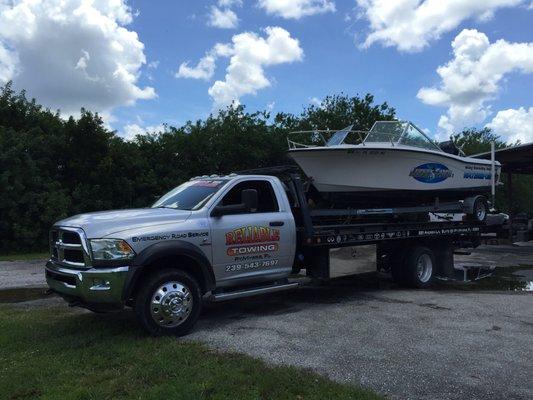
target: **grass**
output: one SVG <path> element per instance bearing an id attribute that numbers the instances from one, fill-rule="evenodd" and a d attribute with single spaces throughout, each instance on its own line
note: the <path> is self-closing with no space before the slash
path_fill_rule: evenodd
<path id="1" fill-rule="evenodd" d="M 144 335 L 127 313 L 106 315 L 82 314 L 64 308 L 37 309 L 0 305 L 0 399 L 163 399 L 326 399 L 379 399 L 372 392 L 352 386 L 335 383 L 306 370 L 290 367 L 271 367 L 260 361 L 244 355 L 218 353 L 202 345 L 175 338 L 154 338 Z"/>
<path id="2" fill-rule="evenodd" d="M 0 261 L 15 261 L 28 260 L 41 259 L 45 259 L 49 257 L 49 253 L 45 252 L 41 253 L 26 253 L 18 254 L 4 255 L 0 255 Z"/>

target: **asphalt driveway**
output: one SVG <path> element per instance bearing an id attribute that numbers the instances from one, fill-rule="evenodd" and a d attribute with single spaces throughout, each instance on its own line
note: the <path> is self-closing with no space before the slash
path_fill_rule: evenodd
<path id="1" fill-rule="evenodd" d="M 211 306 L 205 312 L 194 333 L 186 338 L 204 342 L 219 349 L 246 353 L 275 364 L 287 364 L 309 368 L 338 381 L 361 384 L 393 398 L 406 399 L 533 399 L 533 297 L 532 293 L 476 292 L 450 289 L 418 291 L 373 287 L 372 276 L 367 276 L 364 284 L 353 278 L 342 278 L 326 287 L 307 287 L 284 295 L 270 296 Z"/>

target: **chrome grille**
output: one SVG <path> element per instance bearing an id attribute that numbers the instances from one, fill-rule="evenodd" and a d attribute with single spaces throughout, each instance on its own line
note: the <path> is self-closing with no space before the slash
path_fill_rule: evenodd
<path id="1" fill-rule="evenodd" d="M 50 232 L 50 249 L 51 259 L 64 266 L 80 268 L 90 267 L 91 263 L 86 240 L 83 230 L 78 228 L 62 227 L 54 227 Z"/>

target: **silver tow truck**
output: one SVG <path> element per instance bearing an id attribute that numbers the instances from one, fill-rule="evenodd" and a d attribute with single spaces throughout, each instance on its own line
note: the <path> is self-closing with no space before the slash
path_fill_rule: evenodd
<path id="1" fill-rule="evenodd" d="M 397 216 L 383 210 L 381 220 L 373 212 L 371 222 L 353 213 L 353 209 L 344 212 L 310 208 L 300 176 L 289 168 L 266 174 L 233 174 L 225 176 L 212 175 L 194 178 L 170 191 L 148 208 L 97 212 L 78 215 L 56 222 L 50 230 L 50 257 L 45 268 L 47 283 L 51 291 L 61 295 L 71 306 L 80 306 L 96 312 L 103 312 L 132 306 L 141 325 L 152 335 L 170 334 L 182 336 L 191 330 L 198 318 L 204 301 L 219 301 L 292 289 L 300 284 L 290 276 L 304 269 L 309 277 L 324 280 L 330 279 L 330 253 L 335 248 L 375 244 L 377 255 L 377 268 L 391 271 L 395 279 L 402 283 L 417 287 L 427 287 L 437 275 L 453 275 L 453 249 L 460 245 L 477 245 L 486 225 L 478 221 L 431 221 L 397 222 Z"/>

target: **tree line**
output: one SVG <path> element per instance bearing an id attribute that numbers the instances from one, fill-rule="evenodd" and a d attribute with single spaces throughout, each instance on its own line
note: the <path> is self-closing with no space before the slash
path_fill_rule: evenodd
<path id="1" fill-rule="evenodd" d="M 79 118 L 62 118 L 58 111 L 54 112 L 27 98 L 24 91 L 16 93 L 9 82 L 0 91 L 0 252 L 39 251 L 47 248 L 48 230 L 55 221 L 75 214 L 100 210 L 150 206 L 156 198 L 192 176 L 216 173 L 223 174 L 241 170 L 289 163 L 286 154 L 288 133 L 292 131 L 319 129 L 337 129 L 353 124 L 355 130 L 368 130 L 376 120 L 390 120 L 395 118 L 395 110 L 386 103 L 376 104 L 372 95 L 359 96 L 337 95 L 327 96 L 320 106 L 307 105 L 300 114 L 280 113 L 273 115 L 266 111 L 248 112 L 243 105 L 227 108 L 202 120 L 190 121 L 180 127 L 168 126 L 161 133 L 138 136 L 133 141 L 126 141 L 106 127 L 99 115 L 82 109 Z M 492 133 L 473 130 L 456 136 L 455 140 L 460 142 L 474 137 L 476 150 L 490 146 L 486 141 Z"/>

